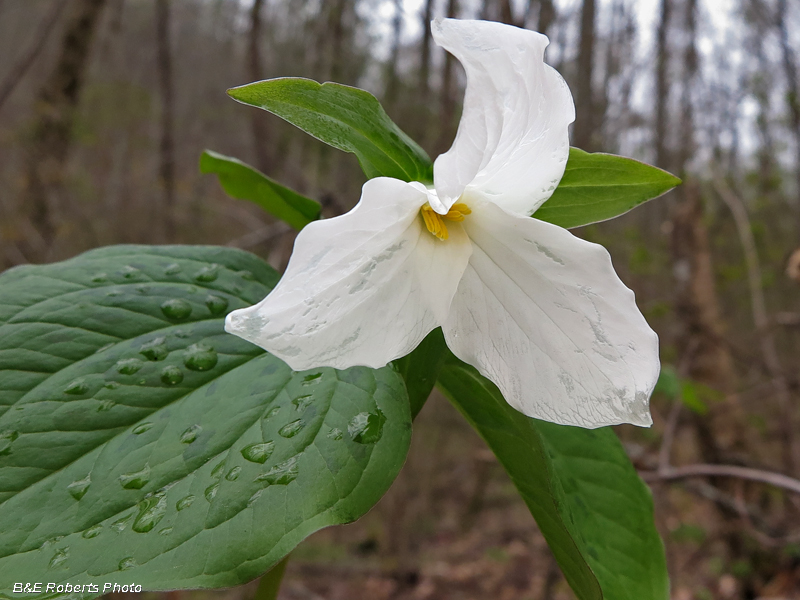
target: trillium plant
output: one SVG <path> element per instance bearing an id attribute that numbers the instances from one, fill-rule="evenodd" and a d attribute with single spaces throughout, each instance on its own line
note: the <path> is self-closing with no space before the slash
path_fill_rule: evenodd
<path id="1" fill-rule="evenodd" d="M 200 170 L 216 174 L 229 195 L 257 203 L 273 216 L 300 230 L 286 272 L 281 276 L 255 255 L 229 248 L 202 246 L 114 246 L 94 250 L 59 264 L 17 267 L 0 275 L 0 598 L 46 596 L 95 597 L 117 582 L 152 590 L 228 587 L 262 576 L 260 598 L 275 598 L 286 557 L 299 542 L 319 528 L 353 521 L 368 511 L 388 489 L 406 459 L 414 419 L 435 386 L 451 401 L 493 450 L 527 505 L 578 599 L 665 600 L 670 596 L 663 547 L 653 524 L 652 500 L 609 424 L 651 425 L 648 401 L 659 374 L 658 342 L 603 247 L 578 238 L 567 229 L 606 220 L 660 195 L 679 182 L 670 174 L 631 159 L 569 148 L 568 129 L 575 116 L 572 96 L 560 75 L 544 62 L 545 35 L 505 25 L 478 21 L 433 21 L 433 39 L 461 62 L 467 75 L 462 118 L 452 147 L 434 161 L 391 121 L 372 95 L 356 88 L 295 78 L 267 80 L 228 90 L 233 99 L 271 111 L 325 143 L 355 154 L 367 178 L 356 208 L 341 216 L 320 220 L 320 206 L 235 159 L 206 150 Z M 52 589 L 25 587 L 26 583 L 52 581 Z"/>

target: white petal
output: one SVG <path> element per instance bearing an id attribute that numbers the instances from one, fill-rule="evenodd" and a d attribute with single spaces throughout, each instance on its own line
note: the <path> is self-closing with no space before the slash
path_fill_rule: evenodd
<path id="1" fill-rule="evenodd" d="M 464 226 L 474 245 L 469 263 L 452 304 L 450 317 L 443 328 L 448 345 L 459 358 L 475 367 L 498 386 L 509 404 L 527 415 L 557 423 L 591 428 L 627 422 L 648 427 L 652 422 L 647 405 L 659 373 L 658 340 L 635 305 L 633 292 L 624 286 L 615 273 L 608 252 L 601 246 L 583 241 L 560 227 L 530 218 L 514 216 L 489 203 L 476 206 Z"/>
<path id="2" fill-rule="evenodd" d="M 550 196 L 562 177 L 569 152 L 568 126 L 575 118 L 574 104 L 569 90 L 559 73 L 543 62 L 544 50 L 548 43 L 547 37 L 538 33 L 494 22 L 448 20 L 434 20 L 432 30 L 435 41 L 458 58 L 466 70 L 467 80 L 463 112 L 454 144 L 449 151 L 436 159 L 434 169 L 435 186 L 447 209 L 464 191 L 466 202 L 474 195 L 493 202 L 514 213 L 530 215 Z"/>
<path id="3" fill-rule="evenodd" d="M 449 227 L 450 239 L 442 242 L 428 232 L 419 215 L 420 207 L 429 199 L 423 186 L 388 178 L 374 178 L 364 185 L 360 203 L 346 215 L 309 224 L 299 234 L 285 274 L 273 291 L 257 306 L 232 312 L 226 321 L 226 330 L 258 345 L 287 362 L 295 370 L 324 366 L 343 368 L 360 365 L 378 368 L 414 349 L 426 335 L 446 319 L 451 301 L 469 258 L 471 246 L 460 224 Z"/>

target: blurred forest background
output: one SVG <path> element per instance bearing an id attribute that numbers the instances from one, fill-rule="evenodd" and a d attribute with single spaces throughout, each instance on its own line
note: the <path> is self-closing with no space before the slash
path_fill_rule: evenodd
<path id="1" fill-rule="evenodd" d="M 226 198 L 214 176 L 199 175 L 197 160 L 205 147 L 240 158 L 280 181 L 323 202 L 326 217 L 354 206 L 364 179 L 353 156 L 334 151 L 263 111 L 236 104 L 223 93 L 227 87 L 276 76 L 301 76 L 365 87 L 380 98 L 390 116 L 434 157 L 450 145 L 457 126 L 464 81 L 460 65 L 432 43 L 427 22 L 440 15 L 501 20 L 547 33 L 551 40 L 546 58 L 564 75 L 576 99 L 577 117 L 571 143 L 586 150 L 619 153 L 653 163 L 685 178 L 682 187 L 614 221 L 580 229 L 576 234 L 608 246 L 621 277 L 635 292 L 640 307 L 660 336 L 665 376 L 653 402 L 653 429 L 618 428 L 632 459 L 653 488 L 658 527 L 665 538 L 675 600 L 800 598 L 800 497 L 749 477 L 696 477 L 708 465 L 746 467 L 763 480 L 775 473 L 800 478 L 799 349 L 800 215 L 800 3 L 792 0 L 225 0 L 0 0 L 0 270 L 22 263 L 60 260 L 95 246 L 118 243 L 199 243 L 237 246 L 267 257 L 278 269 L 286 264 L 294 235 L 253 206 Z M 533 521 L 504 472 L 470 428 L 442 398 L 434 395 L 417 421 L 411 455 L 396 485 L 372 512 L 354 525 L 319 532 L 298 548 L 289 564 L 281 600 L 433 599 L 551 600 L 572 598 Z M 170 599 L 252 598 L 252 584 L 223 592 L 173 592 Z"/>

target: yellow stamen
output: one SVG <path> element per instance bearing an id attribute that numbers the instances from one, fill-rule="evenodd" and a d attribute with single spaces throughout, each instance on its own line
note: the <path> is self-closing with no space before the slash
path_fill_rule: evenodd
<path id="1" fill-rule="evenodd" d="M 420 212 L 427 228 L 431 234 L 443 241 L 449 239 L 448 231 L 443 219 L 459 222 L 464 220 L 465 216 L 471 214 L 471 211 L 467 205 L 463 203 L 457 203 L 453 205 L 446 215 L 441 215 L 434 211 L 430 204 L 426 203 L 421 209 Z"/>

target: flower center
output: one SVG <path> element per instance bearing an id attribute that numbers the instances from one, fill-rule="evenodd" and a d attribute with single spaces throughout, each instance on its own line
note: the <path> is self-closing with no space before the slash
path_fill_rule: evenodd
<path id="1" fill-rule="evenodd" d="M 419 210 L 422 217 L 429 232 L 439 239 L 444 241 L 448 239 L 448 231 L 445 222 L 447 220 L 459 222 L 464 220 L 465 216 L 471 214 L 471 209 L 464 203 L 454 203 L 446 215 L 441 215 L 434 211 L 428 202 Z"/>

